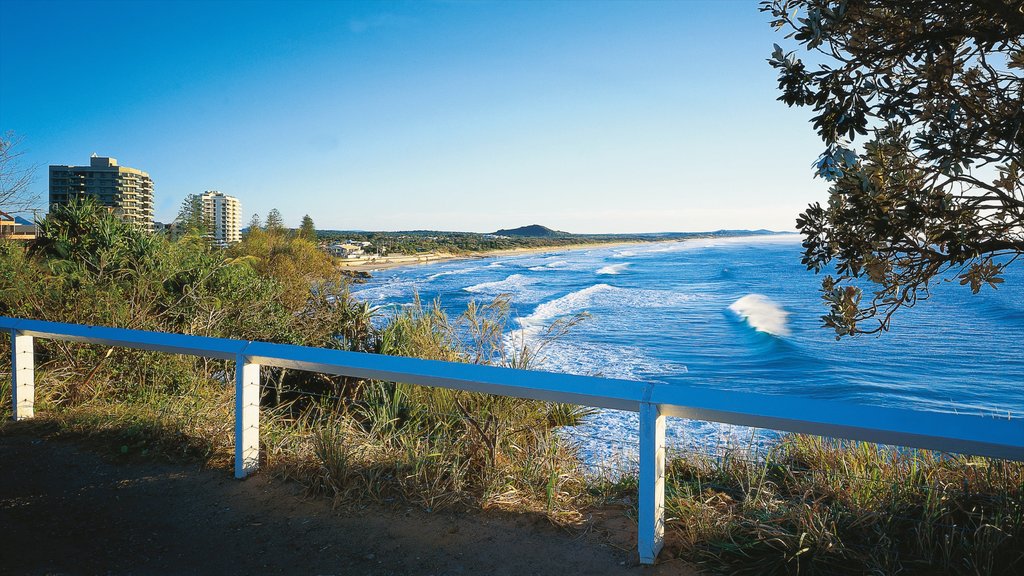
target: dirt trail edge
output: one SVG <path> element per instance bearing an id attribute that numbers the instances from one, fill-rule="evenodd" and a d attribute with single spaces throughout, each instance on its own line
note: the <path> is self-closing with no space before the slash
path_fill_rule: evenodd
<path id="1" fill-rule="evenodd" d="M 638 566 L 636 553 L 616 549 L 593 533 L 571 534 L 553 527 L 543 518 L 527 515 L 425 513 L 419 509 L 393 510 L 372 505 L 357 511 L 332 509 L 326 500 L 305 498 L 299 486 L 259 476 L 236 482 L 227 471 L 160 462 L 112 462 L 90 447 L 68 439 L 50 439 L 8 428 L 0 438 L 0 574 L 218 574 L 455 575 L 470 574 L 519 575 L 623 574 L 640 575 L 691 574 L 686 565 L 672 560 L 653 567 Z M 614 541 L 624 545 L 627 540 L 617 535 Z"/>

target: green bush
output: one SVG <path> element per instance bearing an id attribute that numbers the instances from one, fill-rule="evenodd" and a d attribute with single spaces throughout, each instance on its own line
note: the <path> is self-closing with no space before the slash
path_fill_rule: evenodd
<path id="1" fill-rule="evenodd" d="M 328 256 L 311 243 L 281 230 L 254 230 L 238 245 L 222 251 L 194 233 L 174 241 L 133 228 L 90 200 L 57 208 L 40 225 L 41 237 L 26 250 L 12 244 L 0 244 L 0 314 L 55 321 L 305 345 L 435 359 L 526 367 L 533 355 L 521 352 L 507 357 L 502 339 L 510 308 L 506 299 L 471 308 L 452 320 L 438 306 L 410 308 L 374 327 L 377 310 L 348 296 L 348 286 Z M 338 495 L 398 497 L 430 507 L 471 503 L 544 509 L 555 515 L 574 508 L 582 488 L 573 451 L 552 433 L 555 426 L 577 422 L 584 409 L 507 398 L 271 368 L 262 369 L 266 468 Z M 39 382 L 36 405 L 71 431 L 109 436 L 119 450 L 198 455 L 215 463 L 230 458 L 233 365 L 223 361 L 40 339 L 37 343 Z"/>

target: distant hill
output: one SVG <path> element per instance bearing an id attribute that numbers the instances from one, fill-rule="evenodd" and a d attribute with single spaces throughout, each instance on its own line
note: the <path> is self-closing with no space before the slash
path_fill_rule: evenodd
<path id="1" fill-rule="evenodd" d="M 572 236 L 572 234 L 565 232 L 553 230 L 541 225 L 535 224 L 512 229 L 504 229 L 496 231 L 493 235 L 512 237 L 532 237 L 541 238 L 564 237 Z"/>
<path id="2" fill-rule="evenodd" d="M 751 230 L 747 229 L 723 229 L 712 232 L 708 235 L 719 236 L 743 236 L 766 235 L 770 235 L 785 234 L 790 232 L 781 232 L 764 229 Z"/>

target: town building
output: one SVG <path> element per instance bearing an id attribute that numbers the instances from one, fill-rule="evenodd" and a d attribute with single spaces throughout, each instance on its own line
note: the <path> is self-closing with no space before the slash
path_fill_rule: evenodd
<path id="1" fill-rule="evenodd" d="M 49 165 L 49 196 L 50 210 L 75 198 L 91 196 L 125 220 L 135 224 L 145 230 L 152 232 L 153 228 L 154 200 L 153 183 L 148 173 L 137 169 L 119 165 L 114 158 L 97 156 L 94 154 L 90 159 L 90 166 Z"/>
<path id="2" fill-rule="evenodd" d="M 36 227 L 32 223 L 2 211 L 0 211 L 0 239 L 15 240 L 32 240 L 36 238 Z"/>
<path id="3" fill-rule="evenodd" d="M 180 237 L 181 231 L 178 221 L 167 223 L 156 221 L 154 223 L 154 233 L 166 235 L 170 240 L 176 240 Z"/>
<path id="4" fill-rule="evenodd" d="M 236 198 L 217 191 L 206 191 L 200 197 L 202 205 L 203 219 L 209 230 L 208 234 L 215 244 L 224 246 L 241 241 L 241 202 Z"/>
<path id="5" fill-rule="evenodd" d="M 354 242 L 350 240 L 346 240 L 342 242 L 336 242 L 329 244 L 326 248 L 327 252 L 333 256 L 341 258 L 358 258 L 365 255 L 364 249 L 371 244 L 368 242 Z"/>

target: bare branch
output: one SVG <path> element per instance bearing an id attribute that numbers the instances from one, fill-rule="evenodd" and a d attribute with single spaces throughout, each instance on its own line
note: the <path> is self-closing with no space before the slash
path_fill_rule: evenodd
<path id="1" fill-rule="evenodd" d="M 12 131 L 0 136 L 0 210 L 10 213 L 24 212 L 37 205 L 38 197 L 30 192 L 29 187 L 32 183 L 35 167 L 26 167 L 22 165 L 22 157 L 24 152 L 20 150 L 21 138 L 16 136 Z"/>

